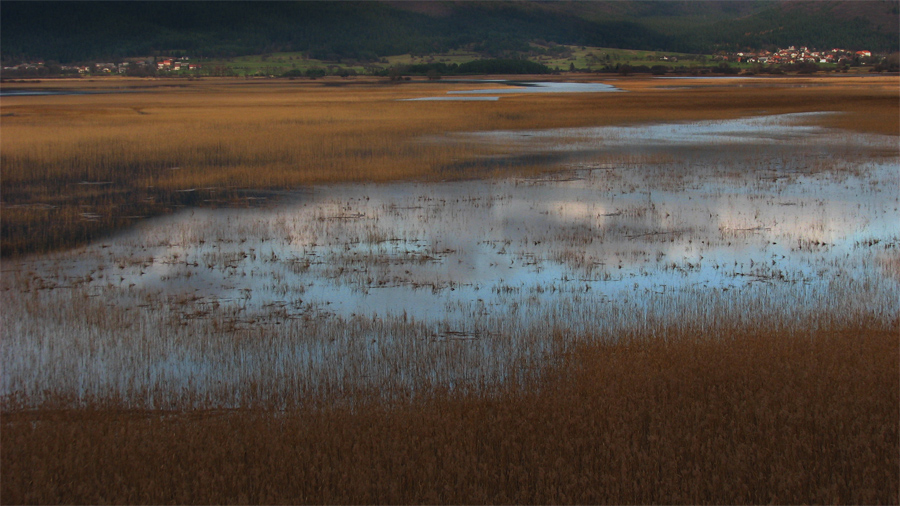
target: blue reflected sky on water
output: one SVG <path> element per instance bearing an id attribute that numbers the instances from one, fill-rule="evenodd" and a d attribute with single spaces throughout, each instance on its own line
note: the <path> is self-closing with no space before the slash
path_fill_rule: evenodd
<path id="1" fill-rule="evenodd" d="M 725 325 L 817 326 L 827 332 L 835 322 L 893 322 L 900 311 L 900 168 L 895 137 L 859 136 L 808 125 L 809 116 L 791 115 L 728 121 L 630 127 L 454 134 L 421 142 L 482 142 L 508 155 L 576 151 L 580 156 L 533 177 L 435 183 L 349 184 L 300 189 L 267 207 L 248 209 L 191 209 L 141 222 L 129 231 L 72 251 L 3 261 L 0 394 L 24 393 L 37 404 L 47 390 L 79 398 L 112 396 L 142 408 L 154 405 L 145 392 L 193 392 L 212 406 L 234 407 L 253 380 L 277 392 L 362 385 L 384 390 L 506 381 L 515 365 L 538 366 L 579 339 L 614 339 L 632 332 L 664 338 L 675 328 L 704 329 Z"/>
<path id="2" fill-rule="evenodd" d="M 791 115 L 719 122 L 523 132 L 488 132 L 468 134 L 481 140 L 528 150 L 565 150 L 588 146 L 616 148 L 618 154 L 638 144 L 674 149 L 694 145 L 720 154 L 713 157 L 701 149 L 689 160 L 645 163 L 582 160 L 546 176 L 490 181 L 323 186 L 266 209 L 196 209 L 148 222 L 69 261 L 73 274 L 111 265 L 118 285 L 169 293 L 182 293 L 262 311 L 273 305 L 301 302 L 306 312 L 339 317 L 407 315 L 418 320 L 466 321 L 478 314 L 507 313 L 524 304 L 551 306 L 563 298 L 588 306 L 649 293 L 680 297 L 692 290 L 735 290 L 766 285 L 772 292 L 800 285 L 822 290 L 837 277 L 863 279 L 875 275 L 896 256 L 900 234 L 898 211 L 900 172 L 896 157 L 857 159 L 841 150 L 848 143 L 870 149 L 890 149 L 890 139 L 847 135 L 797 123 L 806 117 Z M 720 150 L 736 144 L 743 148 L 723 157 Z"/>
<path id="3" fill-rule="evenodd" d="M 448 91 L 446 95 L 434 97 L 426 97 L 410 99 L 406 99 L 402 101 L 498 101 L 500 96 L 490 96 L 486 97 L 480 95 L 497 95 L 547 93 L 594 93 L 621 92 L 625 91 L 612 85 L 601 83 L 538 82 L 526 81 L 489 80 L 470 80 L 458 82 L 501 84 L 505 86 L 501 88 L 458 90 Z"/>

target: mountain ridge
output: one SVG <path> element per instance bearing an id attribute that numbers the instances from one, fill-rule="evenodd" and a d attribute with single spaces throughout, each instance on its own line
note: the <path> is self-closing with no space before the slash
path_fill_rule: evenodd
<path id="1" fill-rule="evenodd" d="M 232 56 L 279 51 L 304 51 L 320 59 L 354 58 L 364 60 L 405 53 L 426 54 L 472 46 L 487 56 L 515 56 L 536 39 L 563 44 L 702 53 L 792 45 L 829 46 L 888 52 L 897 50 L 900 14 L 897 2 L 881 0 L 851 1 L 765 1 L 761 0 L 692 2 L 679 0 L 580 2 L 559 1 L 311 2 L 275 2 L 31 1 L 7 0 L 0 2 L 0 55 L 4 61 L 42 59 L 68 62 L 141 56 L 179 50 L 211 56 Z"/>

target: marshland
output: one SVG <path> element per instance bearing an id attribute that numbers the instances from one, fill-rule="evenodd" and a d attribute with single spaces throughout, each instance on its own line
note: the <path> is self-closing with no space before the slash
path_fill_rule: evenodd
<path id="1" fill-rule="evenodd" d="M 779 502 L 894 503 L 900 493 L 900 348 L 900 101 L 897 76 L 668 80 L 637 76 L 535 86 L 536 81 L 236 80 L 78 80 L 16 85 L 33 93 L 0 96 L 2 194 L 2 502 L 273 503 L 746 503 Z"/>

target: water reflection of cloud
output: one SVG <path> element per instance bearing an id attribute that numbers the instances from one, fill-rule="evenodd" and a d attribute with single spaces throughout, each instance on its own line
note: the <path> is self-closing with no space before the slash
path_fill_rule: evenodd
<path id="1" fill-rule="evenodd" d="M 794 168 L 767 168 L 764 174 L 737 166 L 719 171 L 714 160 L 702 165 L 639 165 L 626 167 L 598 164 L 602 170 L 574 169 L 573 177 L 496 181 L 471 181 L 437 184 L 408 183 L 322 187 L 296 201 L 264 209 L 195 210 L 149 221 L 112 242 L 97 259 L 124 266 L 114 268 L 123 285 L 237 301 L 259 310 L 284 300 L 314 301 L 340 315 L 408 312 L 419 318 L 466 318 L 464 308 L 478 300 L 498 311 L 550 291 L 577 291 L 609 297 L 641 290 L 684 290 L 697 285 L 739 287 L 757 278 L 747 275 L 760 264 L 807 278 L 812 272 L 828 274 L 849 254 L 867 254 L 856 245 L 900 236 L 896 213 L 898 180 L 897 162 L 874 164 L 846 158 L 839 151 L 833 156 L 859 169 L 834 176 L 826 170 L 798 175 L 787 171 Z M 695 132 L 735 132 L 736 121 L 723 124 L 645 127 L 674 142 L 672 150 Z M 750 130 L 791 123 L 781 117 L 747 121 Z M 604 139 L 627 139 L 632 131 L 624 128 L 604 133 Z M 867 272 L 845 262 L 843 276 L 865 276 Z M 807 136 L 819 135 L 817 130 L 795 130 Z M 90 267 L 74 264 L 72 272 Z"/>
<path id="2" fill-rule="evenodd" d="M 212 392 L 222 384 L 240 387 L 250 374 L 278 370 L 304 375 L 312 386 L 352 377 L 369 386 L 397 380 L 396 368 L 412 354 L 425 353 L 433 380 L 449 385 L 462 378 L 499 379 L 511 363 L 552 352 L 543 336 L 563 328 L 574 336 L 616 336 L 638 329 L 670 329 L 685 322 L 701 326 L 731 314 L 741 321 L 750 306 L 756 319 L 782 315 L 782 321 L 831 322 L 871 318 L 892 322 L 900 310 L 900 170 L 895 139 L 887 155 L 866 153 L 867 146 L 884 147 L 881 138 L 846 135 L 836 143 L 834 133 L 797 129 L 803 138 L 778 137 L 771 146 L 762 136 L 749 135 L 741 150 L 712 146 L 690 159 L 683 155 L 702 151 L 681 144 L 692 125 L 654 127 L 674 141 L 657 143 L 658 158 L 623 164 L 589 152 L 552 175 L 510 180 L 327 186 L 263 209 L 196 209 L 142 222 L 131 231 L 72 252 L 4 261 L 4 393 L 30 387 L 36 400 L 48 385 L 67 391 L 58 370 L 84 381 L 79 390 L 107 395 L 126 384 Z M 639 152 L 633 129 L 607 129 L 600 140 L 546 134 L 553 144 L 523 140 L 523 149 L 566 149 L 567 144 L 618 142 L 620 154 Z M 448 343 L 448 331 L 461 331 L 473 340 Z M 759 130 L 785 119 L 749 120 Z M 109 315 L 114 325 L 103 330 L 92 319 Z M 105 308 L 83 318 L 71 308 Z M 254 350 L 258 335 L 270 340 Z M 733 123 L 721 128 L 733 139 Z M 46 346 L 55 335 L 63 345 Z M 230 367 L 239 350 L 241 365 Z M 109 364 L 123 364 L 121 374 Z"/>
<path id="3" fill-rule="evenodd" d="M 606 214 L 605 208 L 599 205 L 575 201 L 551 201 L 543 205 L 547 211 L 556 215 L 563 219 L 570 221 L 579 221 L 593 224 L 597 222 L 599 216 Z"/>

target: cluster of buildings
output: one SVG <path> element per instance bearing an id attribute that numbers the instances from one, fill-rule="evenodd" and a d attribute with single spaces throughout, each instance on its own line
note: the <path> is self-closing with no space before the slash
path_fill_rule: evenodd
<path id="1" fill-rule="evenodd" d="M 41 61 L 35 61 L 12 66 L 6 66 L 2 67 L 3 72 L 9 72 L 23 75 L 52 73 L 73 74 L 105 73 L 109 74 L 123 74 L 127 72 L 129 63 L 114 64 L 112 63 L 99 63 L 88 65 L 48 65 Z"/>
<path id="2" fill-rule="evenodd" d="M 45 74 L 52 67 L 45 65 L 44 61 L 34 61 L 11 66 L 3 66 L 1 70 L 5 73 L 14 73 L 22 75 L 33 74 Z M 80 73 L 86 73 L 90 71 L 90 67 L 62 65 L 53 68 L 58 72 L 73 74 Z"/>
<path id="3" fill-rule="evenodd" d="M 177 59 L 171 58 L 164 58 L 156 60 L 157 70 L 168 71 L 197 70 L 201 68 L 200 64 L 189 63 L 189 57 L 182 57 Z"/>
<path id="4" fill-rule="evenodd" d="M 117 63 L 106 63 L 102 62 L 74 65 L 61 65 L 39 61 L 29 62 L 11 66 L 2 66 L 2 72 L 8 76 L 40 76 L 66 74 L 72 75 L 77 74 L 87 75 L 104 74 L 112 75 L 129 73 L 129 70 L 139 70 L 144 71 L 154 68 L 158 71 L 175 72 L 185 70 L 199 70 L 202 65 L 189 63 L 189 57 L 175 58 L 166 58 L 132 59 Z"/>
<path id="5" fill-rule="evenodd" d="M 111 74 L 125 74 L 130 66 L 130 61 L 117 64 L 113 63 L 98 63 L 88 66 L 81 66 L 75 67 L 80 74 L 100 73 Z"/>
<path id="6" fill-rule="evenodd" d="M 837 48 L 822 51 L 812 50 L 806 47 L 789 46 L 785 49 L 779 49 L 775 52 L 765 51 L 754 53 L 748 53 L 738 52 L 731 56 L 735 61 L 752 63 L 771 64 L 818 63 L 831 63 L 852 62 L 857 58 L 870 58 L 873 54 L 868 50 L 853 51 Z M 730 60 L 729 56 L 724 56 L 723 60 Z"/>

